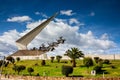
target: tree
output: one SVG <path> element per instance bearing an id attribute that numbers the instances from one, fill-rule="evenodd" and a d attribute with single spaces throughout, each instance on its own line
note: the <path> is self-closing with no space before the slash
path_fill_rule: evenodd
<path id="1" fill-rule="evenodd" d="M 66 76 L 67 77 L 69 77 L 67 76 L 73 72 L 73 67 L 69 66 L 62 66 L 62 74 Z"/>
<path id="2" fill-rule="evenodd" d="M 20 57 L 17 57 L 16 60 L 19 61 L 20 61 Z"/>
<path id="3" fill-rule="evenodd" d="M 34 73 L 34 69 L 30 67 L 28 69 L 27 67 L 27 71 L 29 72 L 30 76 L 33 71 Z"/>
<path id="4" fill-rule="evenodd" d="M 62 57 L 63 56 L 57 55 L 56 58 L 58 63 L 59 63 Z"/>
<path id="5" fill-rule="evenodd" d="M 73 65 L 72 63 L 73 67 L 76 67 L 76 61 L 75 61 L 77 58 L 84 57 L 84 55 L 81 50 L 80 52 L 78 48 L 71 48 L 71 50 L 69 49 L 67 50 L 65 55 L 71 58 L 72 60 Z"/>
<path id="6" fill-rule="evenodd" d="M 14 64 L 15 61 L 13 57 L 10 56 L 5 59 L 12 63 Z"/>
<path id="7" fill-rule="evenodd" d="M 17 70 L 18 74 L 22 71 L 26 69 L 27 68 L 23 65 L 16 66 L 16 64 L 13 68 L 14 71 L 15 69 L 15 73 Z"/>
<path id="8" fill-rule="evenodd" d="M 5 62 L 6 61 L 0 60 L 0 67 L 3 66 L 4 66 Z"/>
<path id="9" fill-rule="evenodd" d="M 5 62 L 4 66 L 7 67 L 9 63 L 10 62 Z"/>
<path id="10" fill-rule="evenodd" d="M 55 57 L 51 56 L 53 57 L 49 57 L 51 58 L 51 62 L 53 63 Z"/>
<path id="11" fill-rule="evenodd" d="M 88 57 L 84 58 L 83 62 L 86 67 L 89 68 L 91 66 L 93 66 L 93 62 L 92 58 Z"/>

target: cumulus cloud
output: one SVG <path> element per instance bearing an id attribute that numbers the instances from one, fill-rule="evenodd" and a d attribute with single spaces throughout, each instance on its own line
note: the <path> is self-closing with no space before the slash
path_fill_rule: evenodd
<path id="1" fill-rule="evenodd" d="M 28 16 L 15 16 L 17 17 L 12 17 L 7 19 L 8 22 L 21 22 L 30 21 L 32 19 Z"/>
<path id="2" fill-rule="evenodd" d="M 0 36 L 0 45 L 1 49 L 0 47 L 0 52 L 2 55 L 6 55 L 12 53 L 17 50 L 17 48 L 15 42 L 20 36 L 20 33 L 15 30 L 11 30 L 7 32 L 4 32 L 2 36 Z"/>
<path id="3" fill-rule="evenodd" d="M 56 19 L 56 21 L 51 21 L 49 25 L 47 25 L 47 27 L 43 29 L 39 35 L 31 42 L 28 46 L 29 49 L 34 47 L 38 47 L 37 48 L 43 43 L 47 45 L 47 44 L 52 42 L 54 41 L 61 36 L 63 36 L 66 40 L 65 44 L 62 44 L 58 47 L 57 47 L 55 51 L 47 53 L 50 55 L 51 54 L 55 55 L 60 54 L 64 54 L 66 50 L 72 47 L 77 47 L 84 52 L 87 53 L 91 52 L 92 53 L 96 51 L 96 53 L 99 53 L 105 50 L 107 50 L 115 47 L 116 46 L 115 42 L 110 40 L 107 37 L 106 39 L 106 34 L 101 35 L 101 37 L 97 38 L 96 37 L 92 32 L 93 31 L 87 31 L 89 32 L 82 34 L 84 33 L 79 33 L 78 30 L 79 30 L 79 26 L 74 26 L 74 27 L 69 24 L 64 20 L 60 19 Z M 22 36 L 28 32 L 32 29 L 37 26 L 41 23 L 47 19 L 42 19 L 44 20 L 39 20 L 34 22 L 28 23 L 26 26 L 27 28 L 28 29 L 20 33 L 15 30 L 11 30 L 7 32 L 6 32 L 1 36 L 0 37 L 0 47 L 2 47 L 2 49 L 0 51 L 1 52 L 5 53 L 10 52 L 17 50 L 16 48 L 15 41 Z"/>
<path id="4" fill-rule="evenodd" d="M 106 34 L 101 35 L 101 37 L 100 38 L 96 38 L 95 34 L 94 36 L 92 32 L 93 31 L 88 31 L 86 34 L 78 33 L 79 27 L 77 26 L 73 27 L 66 23 L 60 19 L 59 21 L 59 18 L 56 22 L 52 21 L 38 36 L 35 40 L 33 40 L 29 47 L 34 47 L 31 45 L 35 44 L 34 45 L 36 44 L 37 47 L 39 45 L 35 43 L 38 43 L 43 44 L 38 41 L 40 41 L 44 43 L 52 42 L 53 41 L 60 36 L 64 36 L 62 37 L 66 38 L 67 42 L 66 40 L 66 44 L 64 44 L 64 48 L 63 49 L 68 49 L 67 47 L 70 45 L 78 47 L 81 49 L 82 48 L 83 50 L 90 49 L 93 51 L 101 51 L 102 53 L 102 50 L 105 50 L 115 47 L 116 44 L 112 41 L 105 37 Z M 44 21 L 40 21 L 39 19 L 39 21 L 28 24 L 27 27 L 30 28 L 36 27 L 38 25 L 40 25 L 38 24 Z M 104 35 L 104 39 L 103 37 Z M 64 51 L 66 50 L 62 50 Z M 66 48 L 65 47 L 66 45 Z"/>
<path id="5" fill-rule="evenodd" d="M 62 10 L 60 11 L 61 15 L 73 16 L 71 15 L 76 14 L 72 12 L 74 11 L 70 10 Z"/>
<path id="6" fill-rule="evenodd" d="M 108 34 L 106 33 L 104 33 L 101 37 L 101 39 L 106 40 L 110 39 L 109 38 Z"/>

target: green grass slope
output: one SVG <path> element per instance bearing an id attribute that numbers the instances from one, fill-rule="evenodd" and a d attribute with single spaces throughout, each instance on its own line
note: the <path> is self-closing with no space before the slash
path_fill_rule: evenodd
<path id="1" fill-rule="evenodd" d="M 46 60 L 46 65 L 44 66 L 41 65 L 41 60 L 21 60 L 23 61 L 15 62 L 16 65 L 22 65 L 26 66 L 26 70 L 25 70 L 21 72 L 20 71 L 20 75 L 29 75 L 28 71 L 27 73 L 27 68 L 30 67 L 32 67 L 34 70 L 35 71 L 31 74 L 34 76 L 38 74 L 38 72 L 40 76 L 53 76 L 57 77 L 60 76 L 65 76 L 63 75 L 62 75 L 61 70 L 62 65 L 67 65 L 72 66 L 71 62 L 69 61 L 71 60 L 61 60 L 60 64 L 59 62 L 58 64 L 57 61 L 55 61 L 52 63 L 51 64 L 50 60 Z M 104 76 L 107 77 L 116 77 L 120 76 L 120 60 L 114 60 L 109 62 L 112 64 L 103 64 L 103 69 L 102 67 L 103 72 L 99 74 L 98 74 L 95 76 L 91 75 L 91 73 L 90 73 L 94 66 L 89 68 L 89 69 L 83 66 L 83 64 L 82 60 L 77 60 L 76 63 L 77 63 L 77 67 L 75 67 L 73 73 L 69 75 L 72 76 L 77 76 L 92 77 L 102 77 L 104 72 Z M 12 74 L 17 75 L 17 71 L 16 73 L 12 68 L 13 68 L 13 64 L 10 63 L 7 67 L 3 67 L 3 72 L 1 73 L 6 74 Z M 64 63 L 67 61 L 69 63 Z"/>

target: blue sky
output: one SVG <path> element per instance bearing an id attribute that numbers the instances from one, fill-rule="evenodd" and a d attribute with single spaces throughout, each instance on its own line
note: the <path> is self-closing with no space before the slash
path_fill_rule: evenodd
<path id="1" fill-rule="evenodd" d="M 36 0 L 32 1 L 28 0 L 0 0 L 0 46 L 4 45 L 8 45 L 4 48 L 0 49 L 1 54 L 8 54 L 9 52 L 11 53 L 17 50 L 14 43 L 20 36 L 24 34 L 31 29 L 31 26 L 29 25 L 35 24 L 37 27 L 38 22 L 41 23 L 41 21 L 49 17 L 54 14 L 54 13 L 59 12 L 59 14 L 56 18 L 57 20 L 52 24 L 51 22 L 51 25 L 56 24 L 61 22 L 58 21 L 62 20 L 60 21 L 69 27 L 66 28 L 76 28 L 75 32 L 71 31 L 71 35 L 69 33 L 68 35 L 72 37 L 72 36 L 70 35 L 77 36 L 76 35 L 76 33 L 80 35 L 81 39 L 82 39 L 81 35 L 84 35 L 89 37 L 87 42 L 83 42 L 79 38 L 75 38 L 76 40 L 71 39 L 73 38 L 66 38 L 69 39 L 66 45 L 70 45 L 70 47 L 75 46 L 82 48 L 82 50 L 87 50 L 92 49 L 89 47 L 93 47 L 92 50 L 88 51 L 89 52 L 85 51 L 87 53 L 97 51 L 98 54 L 100 52 L 98 51 L 109 53 L 119 53 L 120 49 L 120 36 L 119 38 L 120 30 L 120 1 L 118 0 Z M 99 43 L 97 42 L 93 45 L 92 40 L 93 42 L 96 41 L 100 41 L 100 44 L 99 42 L 100 49 L 99 49 L 93 46 Z M 60 35 L 54 36 L 50 35 L 52 37 L 48 39 L 59 37 Z M 19 35 L 13 35 L 17 37 L 14 37 L 12 35 L 14 32 Z M 75 44 L 78 42 L 80 40 L 80 44 L 78 45 Z M 56 33 L 60 34 L 58 29 L 57 31 L 56 29 Z M 12 44 L 14 45 L 10 44 L 11 42 L 8 40 L 13 40 Z M 94 40 L 91 38 L 88 36 L 94 37 Z M 5 49 L 8 48 L 11 47 L 11 49 L 7 50 Z M 61 35 L 64 36 L 66 37 L 65 33 Z M 103 49 L 101 48 L 102 46 L 106 48 Z M 103 37 L 105 38 L 101 40 L 101 37 Z M 87 43 L 88 43 L 89 46 L 86 47 Z M 47 31 L 43 31 L 44 34 Z M 6 37 L 6 34 L 8 38 L 3 38 Z M 39 36 L 40 38 L 41 40 L 41 36 Z M 35 45 L 33 46 L 37 46 L 39 45 Z M 64 50 L 60 47 L 60 49 Z M 42 40 L 44 40 L 43 37 Z M 64 47 L 66 46 L 64 45 L 63 45 Z M 103 50 L 105 51 L 100 51 Z"/>

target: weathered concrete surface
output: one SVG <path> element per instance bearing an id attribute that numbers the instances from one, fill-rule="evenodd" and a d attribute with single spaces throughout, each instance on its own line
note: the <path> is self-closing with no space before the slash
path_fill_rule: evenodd
<path id="1" fill-rule="evenodd" d="M 78 77 L 48 77 L 34 76 L 20 76 L 10 75 L 9 78 L 4 78 L 4 76 L 2 76 L 1 80 L 120 80 L 120 77 L 116 77 L 104 78 L 92 78 Z"/>

